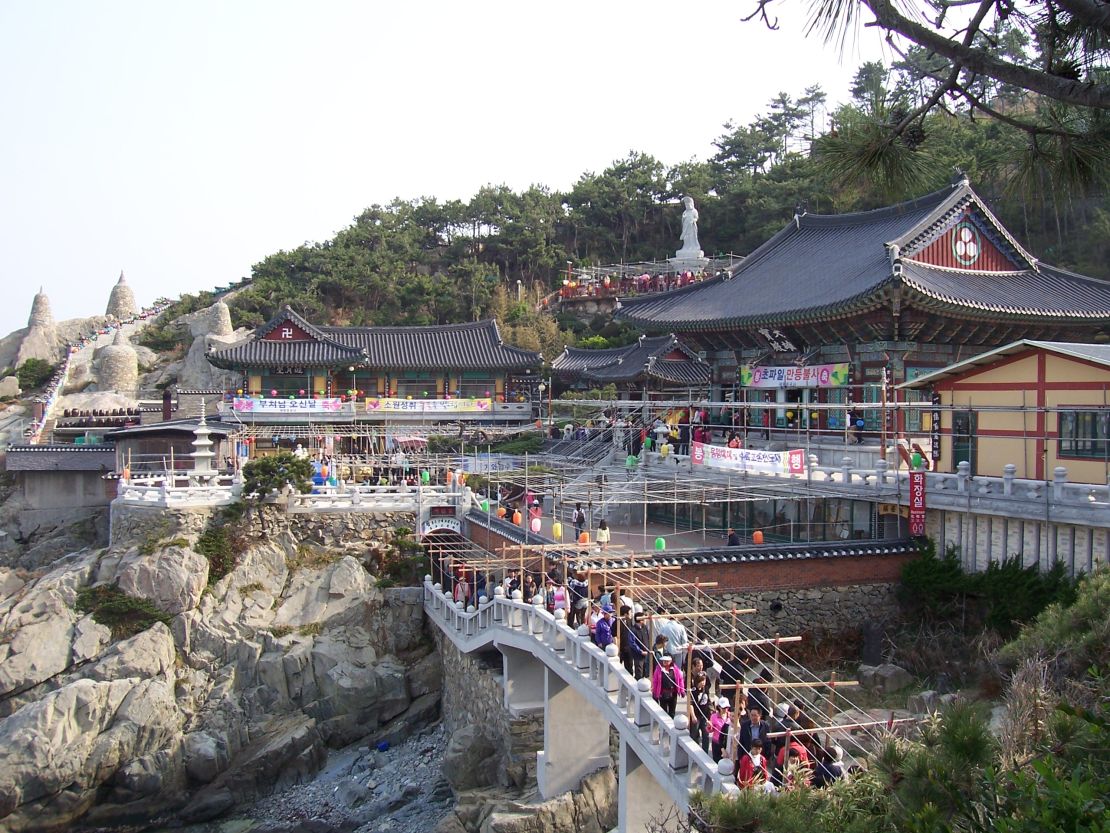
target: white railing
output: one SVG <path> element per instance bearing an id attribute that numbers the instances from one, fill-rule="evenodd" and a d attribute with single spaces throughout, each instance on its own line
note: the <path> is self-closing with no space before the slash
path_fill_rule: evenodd
<path id="1" fill-rule="evenodd" d="M 456 505 L 465 495 L 451 487 L 439 485 L 415 486 L 391 486 L 341 485 L 317 487 L 309 494 L 292 494 L 285 498 L 288 511 L 295 513 L 320 511 L 415 512 L 423 508 Z"/>
<path id="2" fill-rule="evenodd" d="M 1089 522 L 1101 519 L 1110 525 L 1110 484 L 1070 483 L 1066 466 L 1055 468 L 1050 480 L 1017 479 L 1015 464 L 1006 464 L 1002 477 L 970 476 L 970 464 L 962 462 L 955 473 L 925 471 L 927 507 L 940 509 L 955 508 L 994 508 L 1021 513 L 1043 515 L 1046 502 L 1053 513 L 1062 512 L 1058 519 Z M 839 466 L 818 465 L 816 455 L 809 455 L 806 471 L 797 475 L 761 471 L 712 469 L 691 465 L 689 456 L 671 454 L 664 457 L 655 451 L 644 454 L 645 472 L 672 470 L 723 479 L 730 478 L 789 480 L 819 486 L 824 493 L 830 489 L 844 492 L 845 496 L 908 502 L 909 470 L 893 468 L 881 459 L 872 467 L 857 467 L 853 458 L 845 457 Z"/>
<path id="3" fill-rule="evenodd" d="M 379 486 L 343 484 L 336 486 L 316 486 L 311 494 L 276 494 L 266 500 L 269 504 L 282 505 L 291 513 L 338 511 L 389 512 L 414 512 L 424 508 L 465 504 L 470 500 L 465 490 L 443 485 L 400 486 Z M 239 475 L 198 476 L 186 470 L 120 481 L 117 499 L 127 503 L 165 507 L 204 506 L 220 506 L 230 504 L 242 497 L 242 481 Z"/>
<path id="4" fill-rule="evenodd" d="M 691 791 L 734 794 L 737 790 L 731 775 L 731 760 L 718 765 L 690 736 L 686 715 L 680 714 L 672 719 L 652 697 L 649 680 L 635 680 L 620 663 L 613 645 L 603 651 L 593 644 L 584 625 L 576 631 L 566 625 L 564 612 L 549 613 L 542 604 L 526 604 L 515 591 L 513 600 L 505 598 L 501 587 L 495 588 L 493 600 L 484 599 L 465 609 L 427 575 L 424 582 L 424 604 L 427 615 L 462 652 L 470 652 L 494 641 L 527 650 L 594 703 L 637 754 L 678 807 L 687 810 Z"/>
<path id="5" fill-rule="evenodd" d="M 187 486 L 175 485 L 172 478 L 163 478 L 161 483 L 155 484 L 149 482 L 137 483 L 121 481 L 118 490 L 117 499 L 127 503 L 167 508 L 203 507 L 228 505 L 238 500 L 241 492 L 241 483 L 193 483 Z"/>

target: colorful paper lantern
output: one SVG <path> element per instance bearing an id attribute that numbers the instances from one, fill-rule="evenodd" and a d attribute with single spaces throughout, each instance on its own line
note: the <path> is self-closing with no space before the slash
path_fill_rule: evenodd
<path id="1" fill-rule="evenodd" d="M 578 544 L 589 544 L 589 532 L 583 531 L 578 537 Z"/>
<path id="2" fill-rule="evenodd" d="M 530 524 L 531 531 L 534 533 L 540 533 L 542 525 L 540 518 L 532 518 Z"/>
<path id="3" fill-rule="evenodd" d="M 507 509 L 503 506 L 499 506 L 496 512 L 498 518 L 504 518 L 507 513 Z"/>
<path id="4" fill-rule="evenodd" d="M 277 391 L 276 389 L 272 389 L 270 395 L 276 397 L 278 392 Z"/>
<path id="5" fill-rule="evenodd" d="M 514 510 L 511 520 L 514 525 L 520 525 L 522 522 L 522 513 L 518 510 Z"/>
<path id="6" fill-rule="evenodd" d="M 421 481 L 425 484 L 430 483 L 430 472 L 427 470 L 421 470 Z"/>
<path id="7" fill-rule="evenodd" d="M 562 541 L 562 526 L 561 522 L 555 521 L 552 526 L 552 536 L 555 541 Z"/>
<path id="8" fill-rule="evenodd" d="M 241 396 L 243 393 L 243 389 L 237 389 L 236 393 Z"/>
<path id="9" fill-rule="evenodd" d="M 764 536 L 762 530 L 755 530 L 752 535 L 752 540 L 753 544 L 758 545 L 762 545 L 764 542 Z"/>
<path id="10" fill-rule="evenodd" d="M 481 508 L 483 512 L 489 513 L 490 509 L 490 504 L 488 500 L 483 500 L 481 503 Z"/>
<path id="11" fill-rule="evenodd" d="M 914 469 L 922 468 L 923 460 L 922 455 L 918 452 L 915 451 L 911 457 L 911 462 Z"/>
<path id="12" fill-rule="evenodd" d="M 304 396 L 306 392 L 304 389 L 300 389 L 298 392 L 299 395 L 303 397 Z"/>
<path id="13" fill-rule="evenodd" d="M 857 419 L 855 424 L 857 428 L 862 429 L 865 427 L 865 420 L 861 418 Z"/>
<path id="14" fill-rule="evenodd" d="M 666 542 L 665 538 L 660 536 L 655 539 L 654 546 L 656 551 L 664 551 L 666 548 Z"/>

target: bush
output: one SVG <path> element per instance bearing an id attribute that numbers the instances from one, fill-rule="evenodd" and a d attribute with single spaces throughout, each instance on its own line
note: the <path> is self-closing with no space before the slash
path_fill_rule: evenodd
<path id="1" fill-rule="evenodd" d="M 198 538 L 194 550 L 205 556 L 209 563 L 208 584 L 211 586 L 230 573 L 238 563 L 238 558 L 246 549 L 247 543 L 245 535 L 240 523 L 246 507 L 243 503 L 239 502 L 225 508 L 211 518 L 205 530 Z"/>
<path id="2" fill-rule="evenodd" d="M 15 371 L 20 387 L 25 391 L 35 390 L 42 387 L 51 377 L 55 369 L 53 364 L 44 360 L 36 358 L 29 358 Z"/>
<path id="3" fill-rule="evenodd" d="M 1082 578 L 1076 587 L 1072 604 L 1055 602 L 1042 611 L 1035 620 L 1022 628 L 1016 639 L 999 649 L 997 657 L 1003 668 L 1012 669 L 1027 657 L 1041 657 L 1047 660 L 1057 682 L 1066 678 L 1077 680 L 1085 677 L 1088 668 L 1105 669 L 1110 666 L 1110 566 L 1104 565 Z"/>
<path id="4" fill-rule="evenodd" d="M 426 566 L 426 561 L 423 547 L 413 536 L 412 530 L 405 527 L 399 527 L 394 530 L 394 534 L 389 546 L 382 554 L 378 568 L 378 584 L 383 587 L 396 586 L 420 586 Z"/>
<path id="5" fill-rule="evenodd" d="M 1042 572 L 1035 566 L 1025 567 L 1015 558 L 990 563 L 986 571 L 968 573 L 961 565 L 956 547 L 950 546 L 941 558 L 937 556 L 935 543 L 930 540 L 923 547 L 921 556 L 903 567 L 897 596 L 905 612 L 932 625 L 951 624 L 966 632 L 988 627 L 1005 636 L 1013 636 L 1022 622 L 1029 621 L 1053 602 L 1069 602 L 1074 596 L 1074 582 L 1067 577 L 1063 565 L 1058 563 L 1050 571 Z"/>
<path id="6" fill-rule="evenodd" d="M 302 494 L 311 493 L 313 468 L 309 460 L 299 458 L 288 452 L 281 452 L 250 461 L 243 468 L 243 495 L 255 495 L 257 500 L 263 500 L 272 493 L 283 488 L 288 484 Z"/>
<path id="7" fill-rule="evenodd" d="M 539 451 L 543 445 L 543 435 L 536 432 L 529 432 L 518 437 L 492 446 L 491 451 L 497 453 L 520 455 L 527 454 L 533 454 Z"/>
<path id="8" fill-rule="evenodd" d="M 172 617 L 157 607 L 149 600 L 131 596 L 112 586 L 101 585 L 94 587 L 84 587 L 78 591 L 75 606 L 79 612 L 91 614 L 96 622 L 111 629 L 113 639 L 119 640 L 128 638 L 149 628 L 157 622 L 169 623 Z"/>

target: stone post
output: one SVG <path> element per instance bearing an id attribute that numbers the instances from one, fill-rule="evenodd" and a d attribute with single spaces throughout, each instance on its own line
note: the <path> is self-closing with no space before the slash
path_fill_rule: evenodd
<path id="1" fill-rule="evenodd" d="M 577 789 L 585 776 L 609 765 L 609 723 L 605 716 L 584 696 L 552 670 L 545 668 L 544 750 L 537 753 L 537 783 L 540 793 L 547 800 L 567 791 Z"/>
<path id="2" fill-rule="evenodd" d="M 680 817 L 678 808 L 663 787 L 657 781 L 646 764 L 641 760 L 634 750 L 622 737 L 620 745 L 618 784 L 618 833 L 642 833 L 665 821 L 672 824 Z"/>
<path id="3" fill-rule="evenodd" d="M 969 490 L 970 468 L 970 463 L 967 461 L 961 461 L 957 467 L 957 472 L 958 492 L 965 493 Z"/>
<path id="4" fill-rule="evenodd" d="M 1016 474 L 1016 464 L 1006 464 L 1003 468 L 1003 495 L 1007 496 L 1011 496 L 1013 492 L 1013 484 Z"/>
<path id="5" fill-rule="evenodd" d="M 1067 478 L 1068 471 L 1066 467 L 1059 466 L 1054 468 L 1053 475 L 1052 494 L 1053 500 L 1060 501 L 1063 497 L 1063 490 L 1068 481 Z"/>

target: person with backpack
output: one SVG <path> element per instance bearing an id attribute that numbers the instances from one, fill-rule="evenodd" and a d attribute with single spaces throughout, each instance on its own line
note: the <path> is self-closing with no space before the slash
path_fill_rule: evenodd
<path id="1" fill-rule="evenodd" d="M 577 503 L 572 517 L 572 521 L 575 532 L 575 541 L 579 540 L 584 530 L 586 520 L 586 516 L 581 503 Z"/>
<path id="2" fill-rule="evenodd" d="M 664 654 L 659 665 L 655 669 L 652 681 L 652 693 L 654 698 L 669 716 L 674 717 L 677 704 L 677 697 L 686 695 L 682 670 L 676 666 L 670 654 Z"/>
<path id="3" fill-rule="evenodd" d="M 573 628 L 584 623 L 589 605 L 589 588 L 587 582 L 581 578 L 579 573 L 573 572 L 569 575 L 567 582 L 569 605 L 567 616 L 567 625 Z"/>

